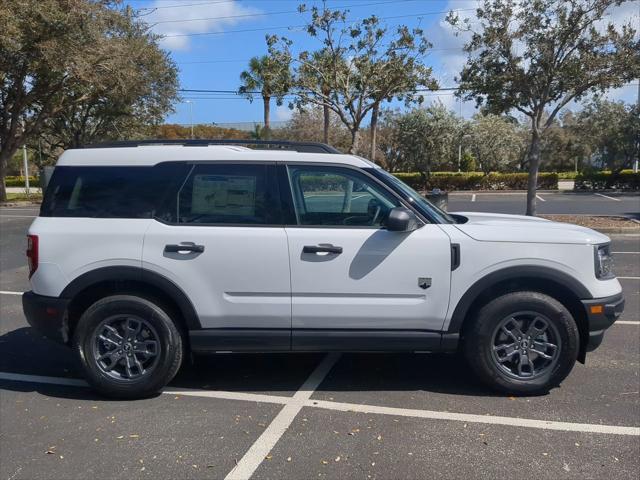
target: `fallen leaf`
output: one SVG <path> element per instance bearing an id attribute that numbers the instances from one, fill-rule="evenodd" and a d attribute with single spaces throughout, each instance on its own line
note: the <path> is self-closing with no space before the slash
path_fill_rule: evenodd
<path id="1" fill-rule="evenodd" d="M 340 455 L 339 457 L 338 455 L 335 459 L 335 462 L 339 462 L 341 459 Z"/>
<path id="2" fill-rule="evenodd" d="M 117 435 L 117 439 L 122 439 L 125 437 L 122 435 L 118 436 Z"/>
<path id="3" fill-rule="evenodd" d="M 139 438 L 139 435 L 137 434 L 130 434 L 129 437 L 132 438 Z"/>
<path id="4" fill-rule="evenodd" d="M 328 461 L 324 460 L 323 460 L 320 462 L 324 465 L 327 465 L 328 463 Z"/>
<path id="5" fill-rule="evenodd" d="M 47 454 L 55 454 L 55 449 L 56 447 L 54 446 L 52 446 L 48 448 L 45 452 Z"/>
<path id="6" fill-rule="evenodd" d="M 267 455 L 265 458 L 268 460 L 271 460 L 272 459 L 272 455 Z"/>
<path id="7" fill-rule="evenodd" d="M 288 457 L 287 460 L 287 462 L 291 462 L 292 461 L 292 457 Z"/>
<path id="8" fill-rule="evenodd" d="M 381 441 L 382 440 L 382 436 L 380 435 L 378 435 L 377 440 Z"/>

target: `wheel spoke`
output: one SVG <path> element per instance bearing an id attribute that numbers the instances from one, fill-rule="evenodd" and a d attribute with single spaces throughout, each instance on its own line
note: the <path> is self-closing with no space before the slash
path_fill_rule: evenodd
<path id="1" fill-rule="evenodd" d="M 551 360 L 553 358 L 552 355 L 550 355 L 546 353 L 533 348 L 531 348 L 530 351 L 535 353 L 539 356 L 547 360 Z"/>
<path id="2" fill-rule="evenodd" d="M 157 356 L 158 352 L 158 342 L 154 340 L 146 340 L 141 342 L 135 342 L 133 345 L 133 350 L 134 354 L 142 354 L 148 356 Z"/>
<path id="3" fill-rule="evenodd" d="M 528 357 L 527 353 L 520 352 L 519 359 L 517 367 L 518 373 L 520 376 L 529 377 L 534 374 L 534 366 Z"/>
<path id="4" fill-rule="evenodd" d="M 548 342 L 536 340 L 532 342 L 532 349 L 533 347 L 540 348 L 537 346 L 541 346 L 543 348 L 548 348 L 557 349 L 557 345 Z"/>
<path id="5" fill-rule="evenodd" d="M 122 341 L 124 339 L 123 338 L 119 333 L 116 328 L 110 325 L 105 325 L 103 329 L 107 331 L 107 335 L 112 337 L 109 338 L 114 338 L 118 343 Z"/>
<path id="6" fill-rule="evenodd" d="M 541 335 L 546 331 L 548 326 L 547 322 L 540 317 L 535 317 L 531 322 L 527 331 L 527 335 L 533 339 L 537 338 Z"/>
<path id="7" fill-rule="evenodd" d="M 120 343 L 114 340 L 103 335 L 99 335 L 99 337 L 98 338 L 104 342 L 105 342 L 116 347 L 120 347 Z"/>
<path id="8" fill-rule="evenodd" d="M 498 362 L 502 364 L 503 363 L 504 363 L 513 359 L 513 357 L 519 352 L 516 350 L 514 350 L 510 352 L 501 357 L 499 355 L 498 360 Z"/>
<path id="9" fill-rule="evenodd" d="M 135 319 L 127 318 L 125 328 L 125 333 L 128 338 L 135 338 L 140 332 L 142 328 L 142 322 Z"/>
<path id="10" fill-rule="evenodd" d="M 122 356 L 118 351 L 111 351 L 99 356 L 96 360 L 100 362 L 109 361 L 104 366 L 105 370 L 110 371 L 117 365 Z"/>

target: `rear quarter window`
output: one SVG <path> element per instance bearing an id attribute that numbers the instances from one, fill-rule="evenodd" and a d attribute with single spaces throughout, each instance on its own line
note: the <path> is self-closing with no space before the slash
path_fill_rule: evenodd
<path id="1" fill-rule="evenodd" d="M 188 172 L 189 166 L 184 163 L 165 163 L 154 166 L 146 167 L 111 167 L 107 166 L 85 167 L 66 166 L 56 167 L 46 191 L 40 214 L 45 217 L 82 217 L 105 218 L 151 218 L 164 200 L 165 196 L 177 182 L 182 181 Z"/>

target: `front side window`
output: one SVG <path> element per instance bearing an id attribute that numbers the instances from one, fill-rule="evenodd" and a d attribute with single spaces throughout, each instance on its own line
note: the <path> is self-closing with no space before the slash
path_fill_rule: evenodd
<path id="1" fill-rule="evenodd" d="M 212 164 L 194 166 L 192 171 L 182 187 L 178 191 L 175 206 L 176 216 L 175 223 L 184 224 L 209 224 L 264 225 L 278 223 L 279 212 L 271 176 L 272 167 L 268 165 Z"/>
<path id="2" fill-rule="evenodd" d="M 361 173 L 347 168 L 325 166 L 288 166 L 287 168 L 297 223 L 310 226 L 382 227 L 391 209 L 401 205 L 397 199 L 374 181 Z"/>

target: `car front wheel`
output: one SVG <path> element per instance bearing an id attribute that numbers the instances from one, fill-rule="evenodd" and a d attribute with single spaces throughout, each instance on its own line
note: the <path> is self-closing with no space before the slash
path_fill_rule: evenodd
<path id="1" fill-rule="evenodd" d="M 506 294 L 493 300 L 482 307 L 463 333 L 463 347 L 466 359 L 473 371 L 490 387 L 509 394 L 535 394 L 544 393 L 556 386 L 570 373 L 576 361 L 579 349 L 579 333 L 576 323 L 569 311 L 556 299 L 538 292 L 523 291 Z"/>
<path id="2" fill-rule="evenodd" d="M 115 295 L 100 299 L 86 310 L 80 319 L 74 333 L 74 344 L 89 383 L 99 392 L 106 396 L 118 398 L 142 398 L 157 393 L 175 376 L 181 364 L 183 355 L 183 342 L 180 334 L 171 318 L 163 308 L 148 299 L 131 295 Z"/>

